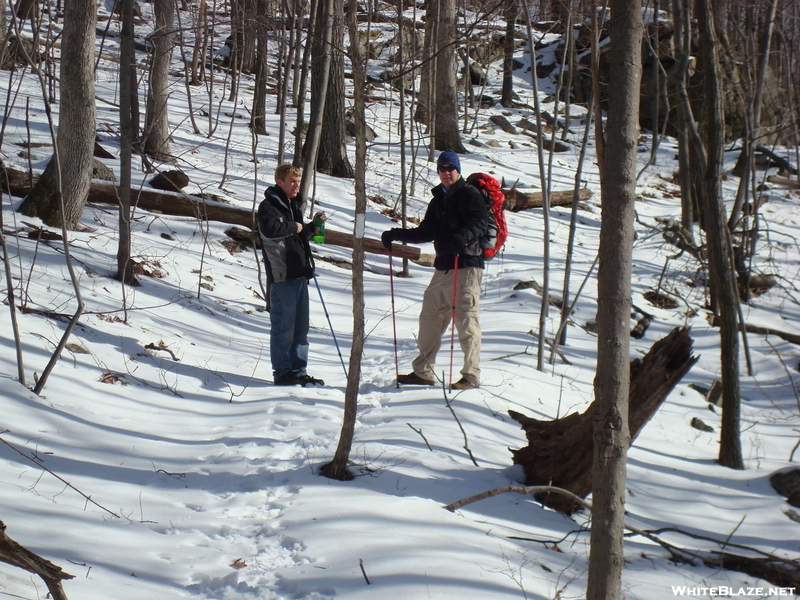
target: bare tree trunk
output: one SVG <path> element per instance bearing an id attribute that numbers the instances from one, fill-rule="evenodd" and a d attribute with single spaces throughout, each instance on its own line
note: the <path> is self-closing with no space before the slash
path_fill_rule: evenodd
<path id="1" fill-rule="evenodd" d="M 230 93 L 228 100 L 232 102 L 237 96 L 238 92 L 239 70 L 242 61 L 245 17 L 243 4 L 245 0 L 230 0 L 231 30 L 227 42 L 229 49 L 228 66 L 230 71 L 231 83 Z"/>
<path id="2" fill-rule="evenodd" d="M 21 21 L 31 20 L 32 23 L 39 17 L 39 3 L 35 0 L 17 0 L 14 11 L 17 18 Z"/>
<path id="3" fill-rule="evenodd" d="M 694 205 L 693 166 L 694 162 L 690 158 L 691 153 L 690 122 L 693 119 L 687 91 L 687 73 L 690 59 L 691 43 L 691 19 L 687 4 L 688 0 L 673 0 L 673 11 L 675 27 L 675 55 L 677 66 L 674 77 L 679 99 L 677 107 L 677 127 L 679 170 L 679 177 L 681 192 L 681 225 L 687 231 L 692 233 L 695 217 Z"/>
<path id="4" fill-rule="evenodd" d="M 213 60 L 211 56 L 207 62 L 205 59 L 207 50 L 213 46 L 216 36 L 215 23 L 215 19 L 211 18 L 210 21 L 206 16 L 206 25 L 203 29 L 204 39 L 203 48 L 204 54 L 204 58 L 201 69 L 202 74 L 201 78 L 206 81 L 207 106 L 208 104 L 207 117 L 208 125 L 206 135 L 209 139 L 213 135 L 218 125 L 219 108 L 217 111 L 216 120 L 213 108 L 216 96 L 216 90 Z M 217 0 L 212 0 L 210 11 L 210 15 L 215 15 L 217 11 Z M 206 78 L 206 68 L 208 68 L 209 75 Z M 222 105 L 221 98 L 218 106 Z"/>
<path id="5" fill-rule="evenodd" d="M 767 69 L 777 5 L 777 0 L 772 0 L 769 7 L 762 39 L 756 76 L 757 78 L 749 121 L 750 125 L 743 149 L 738 162 L 740 178 L 740 184 L 737 191 L 737 196 L 727 225 L 733 230 L 741 217 L 743 206 L 747 199 L 749 186 L 752 175 L 752 159 L 756 146 L 759 142 L 759 136 L 761 113 Z M 745 249 L 744 242 L 741 250 Z M 746 284 L 743 289 L 748 290 Z"/>
<path id="6" fill-rule="evenodd" d="M 293 165 L 300 166 L 304 159 L 303 150 L 303 144 L 305 128 L 304 114 L 305 110 L 307 82 L 309 71 L 309 64 L 311 53 L 311 36 L 307 35 L 303 50 L 300 73 L 300 77 L 297 91 L 296 114 L 296 121 L 294 137 L 295 139 Z M 311 0 L 310 5 L 309 23 L 316 23 L 316 13 L 320 8 L 321 0 Z"/>
<path id="7" fill-rule="evenodd" d="M 63 193 L 64 217 L 68 230 L 77 228 L 87 199 L 91 178 L 95 131 L 94 59 L 96 14 L 96 6 L 94 0 L 74 0 L 65 5 L 60 76 L 61 101 L 58 132 L 56 142 L 60 162 L 52 158 L 34 188 L 18 209 L 22 214 L 41 218 L 47 225 L 61 227 L 61 203 L 59 192 Z"/>
<path id="8" fill-rule="evenodd" d="M 350 356 L 347 383 L 345 394 L 343 423 L 338 446 L 333 460 L 320 470 L 324 476 L 342 480 L 349 480 L 353 477 L 347 468 L 354 435 L 363 350 L 365 337 L 365 310 L 363 273 L 364 263 L 364 238 L 366 215 L 366 194 L 365 175 L 366 153 L 365 96 L 366 69 L 359 45 L 356 13 L 357 3 L 352 1 L 348 5 L 348 19 L 350 43 L 350 59 L 352 64 L 354 99 L 353 111 L 354 115 L 356 144 L 355 203 L 355 215 L 352 284 L 353 312 L 353 343 Z"/>
<path id="9" fill-rule="evenodd" d="M 601 104 L 602 99 L 600 85 L 600 70 L 599 66 L 600 54 L 599 43 L 600 29 L 600 25 L 598 21 L 598 10 L 591 10 L 592 33 L 591 44 L 591 63 L 592 81 L 594 101 L 592 108 L 594 112 L 595 130 L 595 142 L 598 168 L 601 178 L 602 176 L 605 160 L 605 137 L 603 121 L 603 112 Z"/>
<path id="10" fill-rule="evenodd" d="M 570 5 L 569 9 L 565 39 L 564 58 L 562 62 L 562 74 L 559 79 L 559 86 L 565 67 L 567 72 L 566 88 L 564 92 L 564 125 L 561 131 L 561 139 L 566 141 L 570 128 L 570 116 L 572 97 L 574 86 L 576 79 L 575 52 L 574 27 L 573 11 Z M 552 156 L 552 147 L 551 149 L 551 158 Z M 555 137 L 555 130 L 553 134 Z"/>
<path id="11" fill-rule="evenodd" d="M 251 121 L 251 129 L 254 134 L 261 135 L 267 135 L 266 124 L 266 108 L 268 68 L 268 42 L 267 29 L 264 23 L 258 22 L 256 26 L 256 46 L 255 77 Z M 278 165 L 283 163 L 282 157 L 278 156 Z M 285 114 L 285 106 L 283 106 L 283 114 Z"/>
<path id="12" fill-rule="evenodd" d="M 629 328 L 631 305 L 631 278 L 636 190 L 636 168 L 643 26 L 641 0 L 610 0 L 611 11 L 609 60 L 620 68 L 610 69 L 606 152 L 615 159 L 605 164 L 601 180 L 601 197 L 602 217 L 600 237 L 598 284 L 598 351 L 597 372 L 594 383 L 596 412 L 594 416 L 593 504 L 594 508 L 587 592 L 587 600 L 618 600 L 621 595 L 621 575 L 624 562 L 623 545 L 624 511 L 627 450 L 630 444 L 628 408 L 630 383 Z"/>
<path id="13" fill-rule="evenodd" d="M 183 78 L 186 96 L 188 116 L 194 134 L 200 135 L 201 133 L 196 121 L 194 111 L 191 88 L 194 75 Z M 186 48 L 185 39 L 186 31 L 183 26 L 181 16 L 181 11 L 176 12 L 179 35 L 178 45 L 185 73 L 192 73 L 193 66 L 186 57 Z M 199 32 L 195 32 L 195 36 L 199 35 Z"/>
<path id="14" fill-rule="evenodd" d="M 464 99 L 464 115 L 462 131 L 465 135 L 469 133 L 469 109 L 475 105 L 475 99 L 474 92 L 471 80 L 470 70 L 471 60 L 468 54 L 468 45 L 464 46 L 459 46 L 457 52 L 458 58 L 460 58 L 462 63 L 462 68 L 465 75 L 462 80 Z"/>
<path id="15" fill-rule="evenodd" d="M 437 42 L 435 120 L 434 147 L 439 150 L 452 149 L 460 153 L 466 152 L 461 139 L 458 118 L 458 106 L 456 54 L 455 46 L 456 36 L 456 21 L 457 9 L 455 0 L 437 0 L 439 4 L 439 10 L 437 20 L 438 31 Z"/>
<path id="16" fill-rule="evenodd" d="M 280 90 L 280 94 L 277 111 L 280 116 L 279 134 L 277 160 L 278 164 L 284 163 L 287 117 L 289 89 L 289 82 L 292 74 L 293 58 L 296 42 L 296 37 L 299 33 L 297 25 L 298 18 L 293 16 L 287 0 L 283 0 L 285 24 L 284 33 L 287 26 L 289 31 L 283 71 L 282 84 Z"/>
<path id="17" fill-rule="evenodd" d="M 7 301 L 9 307 L 13 333 L 15 343 L 19 382 L 25 387 L 26 381 L 21 341 L 16 313 L 16 307 L 10 257 L 6 239 L 2 231 L 3 227 L 2 210 L 0 210 L 0 246 L 3 251 L 3 255 L 4 271 L 6 279 Z"/>
<path id="18" fill-rule="evenodd" d="M 529 10 L 525 10 L 528 49 L 531 66 L 531 78 L 537 129 L 537 149 L 539 168 L 539 173 L 542 190 L 542 206 L 544 218 L 543 223 L 544 227 L 543 240 L 543 261 L 549 274 L 549 245 L 550 241 L 549 230 L 550 195 L 550 184 L 548 180 L 544 159 L 544 150 L 543 129 L 538 88 L 538 76 L 536 68 L 536 50 L 533 38 L 533 29 Z M 549 283 L 546 276 L 542 286 L 542 301 L 540 307 L 537 352 L 537 369 L 541 371 L 544 369 L 544 363 L 546 328 L 546 319 L 549 308 Z"/>
<path id="19" fill-rule="evenodd" d="M 120 136 L 121 140 L 120 157 L 120 196 L 119 219 L 119 237 L 117 257 L 117 278 L 125 284 L 136 284 L 131 257 L 131 183 L 132 149 L 137 134 L 132 118 L 132 98 L 135 93 L 136 72 L 134 48 L 134 19 L 133 0 L 121 0 L 121 21 L 119 83 L 120 89 Z"/>
<path id="20" fill-rule="evenodd" d="M 48 18 L 49 22 L 46 27 L 47 31 L 45 44 L 49 51 L 46 54 L 44 60 L 44 69 L 47 77 L 48 91 L 48 97 L 51 103 L 58 102 L 58 92 L 59 88 L 58 79 L 56 75 L 56 70 L 60 68 L 60 63 L 56 61 L 53 51 L 56 41 L 57 34 L 52 30 L 55 29 L 48 24 L 57 20 L 56 16 L 50 11 L 48 11 Z M 32 26 L 34 31 L 33 42 L 35 47 L 39 44 L 41 28 L 45 27 L 40 11 L 37 10 L 38 14 Z"/>
<path id="21" fill-rule="evenodd" d="M 704 205 L 701 201 L 703 185 L 703 178 L 708 160 L 704 143 L 700 135 L 687 88 L 687 73 L 691 59 L 692 37 L 691 28 L 692 20 L 688 0 L 679 0 L 676 4 L 676 19 L 683 32 L 679 37 L 682 42 L 675 79 L 679 99 L 678 108 L 680 130 L 679 137 L 686 136 L 686 147 L 678 150 L 681 168 L 682 210 L 682 221 L 687 231 L 691 231 L 694 220 L 699 221 L 701 228 L 705 230 Z"/>
<path id="22" fill-rule="evenodd" d="M 201 56 L 203 57 L 203 62 L 205 62 L 205 45 L 207 21 L 207 0 L 199 0 L 198 14 L 195 32 L 195 42 L 192 55 L 190 85 L 199 85 L 202 78 L 199 71 L 199 64 Z"/>
<path id="23" fill-rule="evenodd" d="M 51 137 L 55 140 L 54 153 L 46 169 L 24 203 L 28 201 L 38 186 L 41 191 L 41 203 L 31 202 L 30 207 L 37 209 L 48 203 L 55 206 L 49 216 L 57 218 L 61 231 L 65 261 L 77 306 L 58 343 L 33 390 L 38 396 L 46 384 L 84 310 L 79 281 L 74 270 L 69 243 L 68 226 L 72 218 L 77 228 L 87 198 L 86 194 L 66 199 L 65 187 L 66 179 L 63 175 L 65 162 L 77 166 L 84 166 L 69 180 L 73 187 L 76 181 L 90 183 L 92 154 L 94 146 L 94 90 L 93 79 L 96 14 L 93 0 L 77 0 L 68 5 L 64 13 L 64 26 L 62 32 L 62 65 L 70 65 L 70 69 L 61 69 L 60 87 L 63 101 L 69 107 L 81 106 L 91 117 L 87 136 L 86 130 L 79 127 L 74 130 L 76 135 L 84 133 L 73 145 L 62 143 L 69 128 L 63 121 L 65 115 L 86 119 L 88 115 L 61 110 L 62 128 L 56 133 L 48 100 L 45 100 Z M 62 161 L 61 152 L 75 147 L 77 156 L 70 156 L 71 161 Z M 37 70 L 43 94 L 46 84 L 41 72 Z M 82 161 L 84 150 L 88 150 L 88 160 Z M 44 184 L 40 188 L 37 183 L 47 177 Z"/>
<path id="24" fill-rule="evenodd" d="M 506 0 L 504 15 L 506 22 L 506 28 L 503 49 L 504 53 L 503 66 L 503 74 L 501 94 L 501 105 L 505 107 L 510 107 L 514 105 L 513 71 L 515 44 L 516 21 L 518 16 L 519 8 L 516 0 Z"/>
<path id="25" fill-rule="evenodd" d="M 294 48 L 292 60 L 293 64 L 292 93 L 292 106 L 297 107 L 299 100 L 299 83 L 301 68 L 301 58 L 304 45 L 301 40 L 303 29 L 303 14 L 305 10 L 305 0 L 291 0 L 292 4 L 292 13 L 293 15 L 292 26 L 294 30 Z"/>
<path id="26" fill-rule="evenodd" d="M 661 96 L 661 62 L 659 44 L 659 23 L 660 19 L 659 0 L 653 0 L 652 21 L 650 25 L 651 30 L 647 35 L 647 43 L 652 55 L 652 94 L 651 103 L 652 101 L 650 120 L 651 118 L 651 153 L 647 165 L 655 165 L 656 163 L 659 141 L 659 119 L 661 108 L 660 104 Z"/>
<path id="27" fill-rule="evenodd" d="M 280 98 L 286 83 L 282 76 L 287 62 L 287 48 L 288 44 L 285 19 L 287 19 L 285 7 L 286 8 L 285 0 L 281 0 L 281 10 L 279 15 L 274 18 L 280 25 L 276 27 L 274 23 L 272 27 L 273 31 L 276 29 L 280 30 L 278 34 L 279 40 L 277 51 L 277 61 L 275 73 L 280 74 L 277 78 L 276 87 L 276 97 Z M 275 114 L 280 114 L 281 111 L 280 102 L 276 102 Z"/>
<path id="28" fill-rule="evenodd" d="M 323 13 L 314 21 L 320 25 L 314 32 L 316 38 L 321 38 L 324 52 L 314 60 L 321 62 L 318 66 L 320 79 L 317 83 L 319 91 L 316 97 L 316 102 L 312 102 L 311 121 L 303 153 L 303 172 L 300 192 L 300 196 L 307 202 L 312 177 L 316 168 L 316 163 L 323 120 L 324 109 L 328 88 L 328 80 L 330 76 L 331 48 L 333 25 L 334 0 L 318 0 L 317 11 Z"/>
<path id="29" fill-rule="evenodd" d="M 316 166 L 317 171 L 336 177 L 351 178 L 355 175 L 347 155 L 346 138 L 344 56 L 342 49 L 344 41 L 344 25 L 343 0 L 333 0 L 333 9 L 332 47 L 319 50 L 330 53 L 330 71 L 327 81 L 328 87 L 323 111 L 325 127 L 321 131 L 320 143 Z M 321 92 L 317 88 L 316 95 Z M 314 103 L 312 96 L 312 108 Z M 315 77 L 320 77 L 319 73 Z"/>
<path id="30" fill-rule="evenodd" d="M 245 22 L 244 35 L 241 47 L 240 68 L 243 73 L 252 74 L 254 71 L 256 47 L 256 23 L 261 20 L 262 15 L 277 14 L 277 3 L 273 4 L 267 0 L 244 0 L 244 16 Z"/>
<path id="31" fill-rule="evenodd" d="M 409 170 L 409 178 L 410 182 L 409 189 L 409 195 L 415 196 L 415 188 L 417 179 L 416 174 L 416 164 L 418 153 L 418 146 L 415 142 L 415 130 L 417 127 L 417 123 L 416 119 L 409 121 L 409 141 L 411 149 L 411 164 Z M 411 104 L 409 108 L 409 114 L 415 114 L 416 110 L 414 104 L 416 98 L 420 98 L 420 92 L 416 95 L 412 93 L 410 97 Z M 416 23 L 417 19 L 417 4 L 415 3 L 412 10 L 412 22 Z M 416 89 L 417 75 L 412 72 L 412 82 L 411 86 L 412 92 Z M 417 58 L 416 51 L 416 40 L 413 46 L 412 60 Z M 404 275 L 408 276 L 407 262 L 404 260 Z"/>
<path id="32" fill-rule="evenodd" d="M 440 6 L 439 0 L 433 0 L 426 4 L 426 19 L 429 19 L 429 10 L 435 10 L 437 15 L 435 21 L 432 25 L 434 34 L 433 37 L 432 55 L 430 58 L 430 66 L 427 89 L 425 93 L 425 100 L 427 108 L 427 121 L 425 122 L 426 128 L 425 132 L 428 136 L 427 155 L 427 160 L 432 163 L 435 159 L 436 127 L 436 101 L 437 91 L 436 80 L 439 66 L 438 63 L 440 55 L 437 49 L 438 31 L 439 26 L 438 13 Z"/>
<path id="33" fill-rule="evenodd" d="M 428 127 L 433 119 L 433 108 L 430 100 L 433 89 L 434 69 L 434 57 L 436 50 L 436 42 L 439 4 L 438 0 L 432 0 L 425 4 L 425 27 L 420 72 L 420 86 L 414 120 Z"/>
<path id="34" fill-rule="evenodd" d="M 174 30 L 175 0 L 155 0 L 154 9 L 156 20 L 155 30 L 151 37 L 152 49 L 151 64 L 148 88 L 144 141 L 143 145 L 145 154 L 161 161 L 174 162 L 170 149 L 170 133 L 168 108 L 169 86 L 169 71 L 175 35 Z"/>
<path id="35" fill-rule="evenodd" d="M 566 323 L 570 315 L 570 282 L 574 255 L 575 239 L 577 228 L 577 213 L 580 197 L 583 170 L 583 166 L 589 142 L 589 136 L 592 124 L 591 109 L 587 110 L 583 138 L 574 180 L 573 196 L 570 217 L 570 224 L 565 262 L 564 281 L 562 292 L 562 304 L 560 328 L 563 333 L 558 338 L 554 338 L 554 343 L 551 351 L 550 364 L 554 361 L 556 344 L 566 344 L 567 334 Z M 590 91 L 589 107 L 592 103 L 593 95 Z"/>
<path id="36" fill-rule="evenodd" d="M 398 84 L 399 94 L 399 120 L 398 125 L 400 141 L 400 180 L 401 226 L 406 229 L 407 221 L 406 207 L 407 201 L 407 177 L 408 173 L 406 152 L 407 148 L 407 141 L 406 118 L 407 111 L 405 77 L 401 77 Z M 397 71 L 403 73 L 406 67 L 405 44 L 405 26 L 403 22 L 403 0 L 397 0 L 398 41 L 397 62 Z M 416 46 L 413 42 L 414 31 L 412 29 L 412 47 Z"/>
<path id="37" fill-rule="evenodd" d="M 407 158 L 408 139 L 406 127 L 407 115 L 409 111 L 407 107 L 405 77 L 401 77 L 398 87 L 400 108 L 398 125 L 400 138 L 400 196 L 401 228 L 407 228 L 408 171 Z M 405 26 L 403 16 L 404 0 L 397 0 L 398 44 L 397 61 L 398 65 L 397 72 L 404 73 L 406 66 L 406 55 Z M 416 32 L 410 28 L 412 56 L 416 47 Z M 402 273 L 403 277 L 408 277 L 408 259 L 403 259 L 403 268 Z M 416 75 L 412 74 L 412 82 L 410 87 L 413 91 L 415 86 L 413 82 Z M 414 124 L 412 121 L 411 126 L 412 136 Z"/>
<path id="38" fill-rule="evenodd" d="M 223 189 L 228 173 L 228 166 L 231 159 L 231 140 L 233 133 L 237 110 L 233 109 L 230 114 L 229 126 L 226 141 L 224 145 L 224 156 L 222 176 L 218 188 Z M 231 89 L 236 91 L 231 96 L 229 100 L 236 106 L 238 102 L 238 93 L 240 80 L 242 69 L 231 69 L 232 80 Z M 198 298 L 200 292 L 198 287 Z"/>
<path id="39" fill-rule="evenodd" d="M 737 293 L 730 235 L 726 221 L 721 188 L 722 159 L 724 128 L 721 82 L 712 7 L 707 0 L 698 0 L 698 19 L 701 29 L 701 41 L 700 60 L 704 76 L 703 96 L 706 107 L 705 115 L 706 129 L 705 135 L 707 160 L 703 180 L 703 192 L 705 227 L 707 241 L 713 306 L 719 316 L 721 344 L 721 367 L 723 391 L 723 406 L 719 463 L 733 469 L 744 469 L 740 438 L 738 315 L 739 298 Z"/>
<path id="40" fill-rule="evenodd" d="M 6 45 L 7 15 L 6 17 L 7 4 L 6 0 L 0 0 L 0 64 L 2 64 L 4 57 L 5 59 Z"/>
<path id="41" fill-rule="evenodd" d="M 229 59 L 229 66 L 231 73 L 231 85 L 229 100 L 234 101 L 238 96 L 238 89 L 241 73 L 252 73 L 255 67 L 256 57 L 256 24 L 262 15 L 272 14 L 277 11 L 272 10 L 268 2 L 261 0 L 230 0 L 231 16 L 231 30 L 229 41 L 231 48 Z"/>

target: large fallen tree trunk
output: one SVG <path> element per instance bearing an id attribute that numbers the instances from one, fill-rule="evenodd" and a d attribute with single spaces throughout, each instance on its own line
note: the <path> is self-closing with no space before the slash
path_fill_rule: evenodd
<path id="1" fill-rule="evenodd" d="M 758 326 L 750 324 L 745 324 L 746 332 L 767 335 L 773 335 L 793 344 L 800 344 L 800 335 L 794 333 L 782 331 L 770 328 Z M 719 321 L 717 317 L 714 317 L 712 321 L 712 326 L 719 327 Z"/>
<path id="2" fill-rule="evenodd" d="M 593 432 L 594 402 L 582 414 L 574 413 L 553 421 L 543 421 L 526 416 L 514 411 L 509 411 L 510 416 L 520 423 L 526 434 L 528 446 L 512 451 L 514 463 L 522 465 L 526 475 L 525 482 L 526 486 L 550 485 L 565 489 L 584 499 L 592 490 Z M 671 391 L 697 360 L 692 354 L 692 342 L 688 328 L 676 328 L 665 338 L 655 343 L 646 356 L 632 361 L 629 400 L 629 423 L 632 442 Z M 565 496 L 543 493 L 535 496 L 540 502 L 565 514 L 571 514 L 580 508 L 579 504 Z"/>
<path id="3" fill-rule="evenodd" d="M 61 584 L 62 580 L 75 578 L 73 576 L 65 572 L 59 567 L 30 551 L 7 536 L 5 532 L 6 528 L 5 524 L 0 520 L 0 561 L 7 563 L 38 575 L 45 583 L 53 600 L 68 600 Z"/>
<path id="4" fill-rule="evenodd" d="M 253 229 L 254 224 L 254 216 L 252 211 L 223 203 L 190 196 L 179 192 L 169 192 L 147 187 L 131 190 L 131 203 L 138 208 L 175 216 L 189 216 L 204 220 L 211 220 Z M 30 177 L 28 173 L 9 168 L 5 168 L 0 189 L 13 196 L 20 197 L 27 195 L 38 176 Z M 93 179 L 90 190 L 88 202 L 119 205 L 119 187 L 111 183 Z M 353 249 L 354 235 L 326 228 L 324 243 Z M 419 248 L 396 244 L 393 247 L 393 256 L 419 262 L 422 256 Z M 364 250 L 373 254 L 389 255 L 380 240 L 364 238 Z"/>
<path id="5" fill-rule="evenodd" d="M 503 191 L 506 197 L 505 209 L 514 212 L 518 212 L 532 208 L 537 208 L 542 206 L 542 192 L 524 192 L 515 188 Z M 574 193 L 571 189 L 567 191 L 551 191 L 549 199 L 550 201 L 550 206 L 568 206 L 572 205 Z M 585 189 L 579 189 L 579 201 L 585 201 L 591 198 L 593 194 L 591 190 Z"/>
<path id="6" fill-rule="evenodd" d="M 783 339 L 788 342 L 795 344 L 800 344 L 800 335 L 789 332 L 784 332 L 779 330 L 748 324 L 746 324 L 746 331 L 750 333 L 769 335 L 774 335 Z"/>
<path id="7" fill-rule="evenodd" d="M 254 227 L 254 216 L 252 211 L 223 203 L 191 196 L 183 193 L 164 191 L 147 187 L 132 190 L 132 205 L 142 209 L 175 216 L 187 216 L 250 228 Z M 3 171 L 0 183 L 0 189 L 16 197 L 24 197 L 29 193 L 39 176 L 7 167 Z M 505 210 L 516 212 L 542 206 L 542 192 L 526 192 L 513 188 L 505 191 L 506 199 Z M 111 183 L 93 179 L 89 194 L 88 202 L 119 205 L 119 187 Z M 427 264 L 431 261 L 415 247 L 395 244 L 393 248 L 393 256 Z M 327 227 L 325 243 L 353 249 L 354 238 L 352 234 L 333 230 Z M 573 203 L 574 191 L 551 191 L 550 206 L 569 206 Z M 384 255 L 389 254 L 379 240 L 365 237 L 364 246 L 366 252 Z M 582 188 L 579 192 L 579 201 L 585 201 L 592 197 L 592 191 Z"/>
<path id="8" fill-rule="evenodd" d="M 767 179 L 768 182 L 777 184 L 778 185 L 782 185 L 787 187 L 796 189 L 800 188 L 800 181 L 777 176 L 768 176 Z"/>

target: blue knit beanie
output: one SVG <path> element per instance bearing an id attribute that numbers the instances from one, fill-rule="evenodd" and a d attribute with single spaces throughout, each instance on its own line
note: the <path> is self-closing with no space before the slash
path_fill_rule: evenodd
<path id="1" fill-rule="evenodd" d="M 451 148 L 442 152 L 439 156 L 437 162 L 437 167 L 445 164 L 449 164 L 455 167 L 459 174 L 461 173 L 461 166 L 459 158 L 457 154 Z"/>

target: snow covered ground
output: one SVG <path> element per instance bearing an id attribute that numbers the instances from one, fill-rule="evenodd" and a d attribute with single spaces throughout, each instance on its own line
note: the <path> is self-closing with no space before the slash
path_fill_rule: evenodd
<path id="1" fill-rule="evenodd" d="M 10 537 L 73 574 L 63 585 L 69 599 L 160 600 L 179 598 L 291 600 L 440 598 L 454 600 L 583 598 L 586 586 L 590 515 L 567 518 L 517 494 L 502 495 L 450 512 L 442 506 L 470 495 L 520 481 L 509 451 L 527 443 L 508 409 L 539 418 L 554 418 L 585 409 L 591 401 L 597 340 L 586 325 L 594 319 L 597 290 L 592 277 L 577 304 L 563 354 L 542 373 L 535 368 L 540 298 L 533 290 L 512 290 L 519 281 L 542 280 L 542 211 L 508 214 L 510 235 L 504 254 L 487 267 L 481 313 L 484 335 L 481 388 L 448 395 L 465 434 L 447 407 L 442 389 L 396 388 L 387 258 L 369 254 L 366 273 L 367 333 L 352 469 L 360 475 L 346 484 L 318 476 L 318 468 L 333 457 L 341 422 L 345 375 L 319 296 L 312 290 L 310 373 L 328 383 L 324 388 L 274 388 L 268 354 L 269 317 L 258 295 L 258 266 L 253 252 L 232 254 L 221 244 L 227 225 L 137 211 L 133 226 L 134 255 L 163 277 L 140 277 L 141 287 L 125 290 L 111 277 L 116 270 L 116 208 L 87 206 L 82 229 L 69 240 L 87 310 L 40 398 L 19 383 L 9 312 L 0 317 L 0 482 L 0 516 Z M 783 514 L 790 507 L 769 486 L 768 475 L 790 465 L 800 426 L 798 347 L 775 336 L 749 335 L 754 375 L 749 377 L 742 358 L 742 439 L 747 469 L 736 472 L 716 465 L 721 415 L 690 384 L 708 388 L 719 375 L 718 331 L 710 327 L 696 261 L 685 255 L 669 263 L 660 288 L 680 301 L 675 309 L 654 308 L 642 296 L 657 287 L 666 258 L 676 253 L 655 229 L 657 217 L 679 217 L 674 141 L 664 140 L 656 163 L 640 178 L 633 303 L 655 316 L 644 338 L 632 341 L 632 359 L 676 327 L 690 325 L 698 362 L 642 431 L 629 453 L 627 522 L 644 530 L 670 526 L 785 557 L 800 557 L 800 525 Z M 221 191 L 237 205 L 250 209 L 272 179 L 278 135 L 258 138 L 258 165 L 252 163 L 246 104 L 229 104 L 221 87 L 215 100 L 232 119 L 226 177 L 222 183 L 227 121 L 213 139 L 190 132 L 184 84 L 176 79 L 170 106 L 179 165 L 193 180 L 188 192 Z M 775 187 L 767 190 L 756 269 L 776 275 L 780 284 L 743 308 L 748 323 L 800 334 L 798 192 Z M 742 573 L 670 562 L 666 550 L 639 536 L 626 540 L 625 599 L 656 600 L 713 587 L 733 596 L 766 597 L 775 586 Z M 12 212 L 19 200 L 3 196 L 3 230 L 9 241 L 16 295 L 26 307 L 70 315 L 76 306 L 59 242 L 38 244 L 24 234 L 37 221 Z M 475 130 L 478 141 L 500 141 L 501 148 L 475 147 L 461 159 L 464 172 L 484 171 L 538 190 L 538 156 L 527 137 Z M 370 124 L 379 134 L 368 156 L 368 193 L 394 201 L 400 189 L 396 107 L 389 102 L 371 106 Z M 348 260 L 348 249 L 316 245 L 319 288 L 346 362 L 351 344 L 350 272 L 324 259 Z M 400 371 L 410 370 L 421 298 L 432 269 L 410 264 L 410 278 L 394 278 Z M 66 324 L 66 319 L 18 313 L 28 384 L 42 371 Z M 26 140 L 24 98 L 30 98 L 34 141 L 48 141 L 37 82 L 26 77 L 8 124 L 1 152 L 5 164 L 26 169 L 18 144 Z M 573 292 L 586 275 L 597 253 L 600 214 L 598 173 L 591 156 L 584 166 L 585 185 L 595 194 L 579 212 Z M 317 176 L 315 197 L 334 230 L 353 231 L 353 182 Z M 0 598 L 43 598 L 47 591 L 37 577 L 0 563 Z M 569 221 L 568 209 L 552 209 L 553 293 L 559 296 Z M 571 149 L 554 157 L 554 190 L 572 188 L 581 128 L 574 122 Z M 422 216 L 436 174 L 422 162 L 409 213 Z M 116 109 L 100 101 L 97 127 L 105 146 L 116 153 Z M 98 97 L 115 98 L 115 65 L 103 59 L 98 75 Z M 366 222 L 370 238 L 394 224 L 373 203 Z M 716 551 L 716 546 L 675 533 L 663 537 L 675 545 Z M 479 126 L 501 112 L 513 122 L 531 113 L 497 107 L 479 113 Z M 32 150 L 34 168 L 44 169 L 50 149 Z M 445 344 L 436 367 L 447 377 L 449 344 Z M 695 416 L 715 429 L 707 433 L 689 426 Z M 724 188 L 731 198 L 739 179 L 727 177 Z M 552 309 L 547 320 L 551 336 L 558 316 Z M 206 110 L 200 88 L 193 109 Z"/>

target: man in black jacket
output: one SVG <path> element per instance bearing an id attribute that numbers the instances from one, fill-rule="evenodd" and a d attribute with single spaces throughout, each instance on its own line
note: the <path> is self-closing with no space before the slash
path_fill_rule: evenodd
<path id="1" fill-rule="evenodd" d="M 314 275 L 314 264 L 309 242 L 315 230 L 312 223 L 303 224 L 301 202 L 298 196 L 301 179 L 301 170 L 290 164 L 283 164 L 276 169 L 275 178 L 276 184 L 265 191 L 265 198 L 258 208 L 258 227 L 262 245 L 262 251 L 267 273 L 268 307 L 270 314 L 270 353 L 275 385 L 325 385 L 322 380 L 309 376 L 306 372 L 308 354 L 309 308 L 308 282 Z M 324 213 L 317 213 L 324 220 Z"/>
<path id="2" fill-rule="evenodd" d="M 398 383 L 405 384 L 431 385 L 435 383 L 434 365 L 443 335 L 448 328 L 455 304 L 455 324 L 464 358 L 461 380 L 451 384 L 454 389 L 470 389 L 480 386 L 480 356 L 481 334 L 479 319 L 479 301 L 484 261 L 480 240 L 486 233 L 488 225 L 488 209 L 481 193 L 462 178 L 460 161 L 455 151 L 447 150 L 438 156 L 437 169 L 441 183 L 432 189 L 433 198 L 420 225 L 411 229 L 394 228 L 382 233 L 382 243 L 391 252 L 392 241 L 415 243 L 433 242 L 436 254 L 434 263 L 435 271 L 423 298 L 417 342 L 419 354 L 412 364 L 413 373 L 398 376 Z"/>

